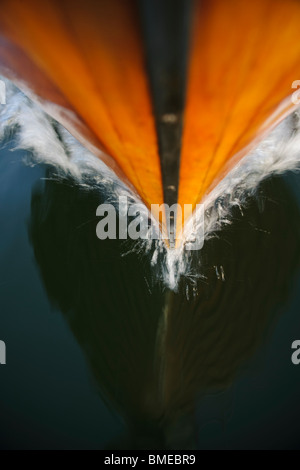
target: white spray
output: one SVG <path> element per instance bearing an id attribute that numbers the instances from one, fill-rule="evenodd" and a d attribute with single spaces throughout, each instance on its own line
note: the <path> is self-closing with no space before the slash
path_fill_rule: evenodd
<path id="1" fill-rule="evenodd" d="M 62 126 L 53 119 L 8 80 L 0 77 L 6 85 L 6 105 L 0 105 L 0 141 L 12 130 L 17 130 L 17 140 L 15 148 L 30 151 L 33 157 L 30 164 L 43 162 L 55 166 L 57 179 L 69 174 L 78 185 L 93 189 L 105 190 L 111 204 L 116 204 L 120 196 L 127 196 L 130 205 L 143 203 L 103 162 L 84 147 Z M 254 194 L 260 182 L 272 174 L 280 174 L 288 170 L 295 170 L 299 168 L 300 156 L 300 119 L 296 111 L 275 128 L 259 145 L 256 149 L 243 158 L 211 192 L 203 200 L 205 218 L 198 218 L 205 226 L 196 228 L 203 233 L 204 241 L 215 235 L 225 225 L 231 223 L 231 214 L 234 207 L 238 206 L 241 210 L 249 197 Z M 193 251 L 185 250 L 185 245 L 195 227 L 195 214 L 185 226 L 182 241 L 176 249 L 168 249 L 162 240 L 137 240 L 134 250 L 142 256 L 151 254 L 151 264 L 155 275 L 162 280 L 169 289 L 176 290 L 179 280 L 183 276 L 187 277 L 192 284 L 202 277 L 201 272 L 193 272 L 191 265 Z M 142 217 L 149 218 L 151 214 L 144 205 Z M 159 231 L 156 221 L 152 220 L 153 225 Z M 126 247 L 123 254 L 126 255 Z"/>

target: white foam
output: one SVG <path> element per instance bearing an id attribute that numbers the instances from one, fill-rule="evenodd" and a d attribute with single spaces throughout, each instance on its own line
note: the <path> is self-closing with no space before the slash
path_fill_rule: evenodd
<path id="1" fill-rule="evenodd" d="M 99 159 L 83 146 L 61 125 L 43 111 L 41 107 L 26 96 L 8 80 L 2 78 L 6 85 L 6 105 L 0 106 L 0 140 L 12 129 L 17 129 L 17 140 L 15 148 L 29 150 L 32 154 L 31 164 L 42 162 L 55 166 L 58 178 L 67 174 L 72 176 L 77 184 L 105 191 L 111 203 L 117 204 L 119 196 L 127 196 L 132 203 L 141 203 L 137 196 Z M 226 224 L 230 224 L 232 209 L 237 206 L 242 209 L 250 195 L 254 194 L 259 184 L 266 178 L 273 174 L 280 174 L 288 170 L 295 170 L 299 169 L 300 153 L 300 128 L 298 111 L 296 111 L 275 128 L 256 149 L 243 158 L 227 175 L 203 200 L 205 212 L 204 227 L 198 227 L 203 233 L 204 241 L 213 236 Z M 163 280 L 170 289 L 176 290 L 180 276 L 186 276 L 193 285 L 198 277 L 202 278 L 201 272 L 192 272 L 191 263 L 193 252 L 185 250 L 185 244 L 194 228 L 194 217 L 185 226 L 181 244 L 175 249 L 167 249 L 163 241 L 143 240 L 137 241 L 133 249 L 142 256 L 146 253 L 151 254 L 151 263 L 155 277 Z M 144 218 L 151 216 L 148 209 L 144 206 Z M 129 248 L 132 252 L 132 243 Z M 124 250 L 126 254 L 126 243 Z"/>

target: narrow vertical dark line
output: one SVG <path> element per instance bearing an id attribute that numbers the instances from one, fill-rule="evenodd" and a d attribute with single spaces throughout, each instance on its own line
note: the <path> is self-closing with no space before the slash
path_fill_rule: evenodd
<path id="1" fill-rule="evenodd" d="M 147 60 L 147 65 L 152 95 L 162 174 L 164 202 L 170 206 L 178 203 L 179 177 L 181 148 L 186 85 L 186 76 L 191 16 L 193 0 L 138 0 Z M 170 247 L 175 245 L 175 217 L 170 221 L 169 234 Z"/>

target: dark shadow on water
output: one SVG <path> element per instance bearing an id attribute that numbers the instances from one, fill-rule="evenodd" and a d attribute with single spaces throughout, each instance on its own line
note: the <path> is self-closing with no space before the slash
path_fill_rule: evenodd
<path id="1" fill-rule="evenodd" d="M 271 327 L 282 312 L 295 273 L 299 266 L 300 232 L 298 206 L 282 179 L 274 178 L 262 184 L 257 196 L 251 198 L 243 214 L 237 208 L 233 214 L 233 223 L 204 245 L 204 249 L 194 255 L 194 268 L 205 277 L 198 279 L 196 288 L 182 277 L 177 294 L 167 291 L 161 282 L 154 279 L 149 257 L 132 252 L 123 257 L 124 252 L 130 251 L 130 242 L 111 240 L 99 241 L 96 236 L 96 207 L 106 199 L 95 190 L 86 190 L 74 184 L 70 178 L 60 181 L 51 178 L 51 168 L 48 172 L 49 179 L 36 187 L 33 193 L 30 233 L 35 255 L 49 298 L 61 310 L 84 353 L 99 392 L 113 409 L 123 416 L 128 425 L 128 436 L 121 442 L 111 444 L 111 448 L 146 448 L 150 449 L 195 448 L 196 444 L 195 408 L 199 400 L 208 393 L 217 392 L 228 388 L 269 338 Z"/>

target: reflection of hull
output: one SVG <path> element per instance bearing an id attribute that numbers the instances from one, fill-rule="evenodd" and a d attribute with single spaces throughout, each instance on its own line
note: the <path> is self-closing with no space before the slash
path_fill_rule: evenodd
<path id="1" fill-rule="evenodd" d="M 29 0 L 25 3 L 14 0 L 1 0 L 0 38 L 0 64 L 1 72 L 30 87 L 39 99 L 55 103 L 58 107 L 48 105 L 47 109 L 121 176 L 133 186 L 147 205 L 161 203 L 169 190 L 165 184 L 172 165 L 161 170 L 163 136 L 158 133 L 160 142 L 159 151 L 156 137 L 160 117 L 171 126 L 175 110 L 162 116 L 152 115 L 153 106 L 146 69 L 140 22 L 135 2 L 130 0 L 47 1 Z M 181 158 L 178 191 L 178 203 L 195 205 L 230 167 L 228 163 L 235 156 L 242 157 L 250 145 L 295 106 L 289 99 L 278 111 L 278 105 L 291 94 L 291 83 L 300 77 L 300 3 L 295 0 L 252 0 L 207 0 L 196 3 L 190 28 L 191 36 L 183 133 L 176 136 L 180 150 L 175 146 L 176 159 Z M 172 85 L 168 77 L 166 89 Z M 142 0 L 138 4 L 145 5 L 148 1 Z"/>
<path id="2" fill-rule="evenodd" d="M 118 445 L 130 448 L 190 448 L 194 445 L 194 411 L 198 398 L 208 393 L 223 390 L 231 385 L 241 370 L 265 340 L 269 325 L 278 315 L 278 307 L 285 299 L 294 271 L 299 265 L 299 210 L 283 183 L 277 178 L 260 186 L 259 199 L 252 198 L 242 216 L 236 208 L 233 223 L 222 231 L 219 237 L 208 241 L 201 252 L 195 254 L 193 261 L 195 271 L 203 274 L 199 280 L 182 277 L 177 293 L 165 292 L 165 288 L 153 279 L 153 269 L 150 264 L 151 256 L 142 258 L 134 251 L 124 257 L 120 256 L 124 248 L 122 241 L 110 240 L 98 241 L 95 236 L 95 219 L 94 207 L 102 201 L 98 190 L 86 192 L 68 181 L 54 181 L 50 172 L 46 182 L 33 194 L 30 230 L 34 251 L 49 297 L 60 308 L 85 354 L 100 392 L 112 407 L 122 415 L 134 437 Z M 128 252 L 133 245 L 127 245 Z"/>

